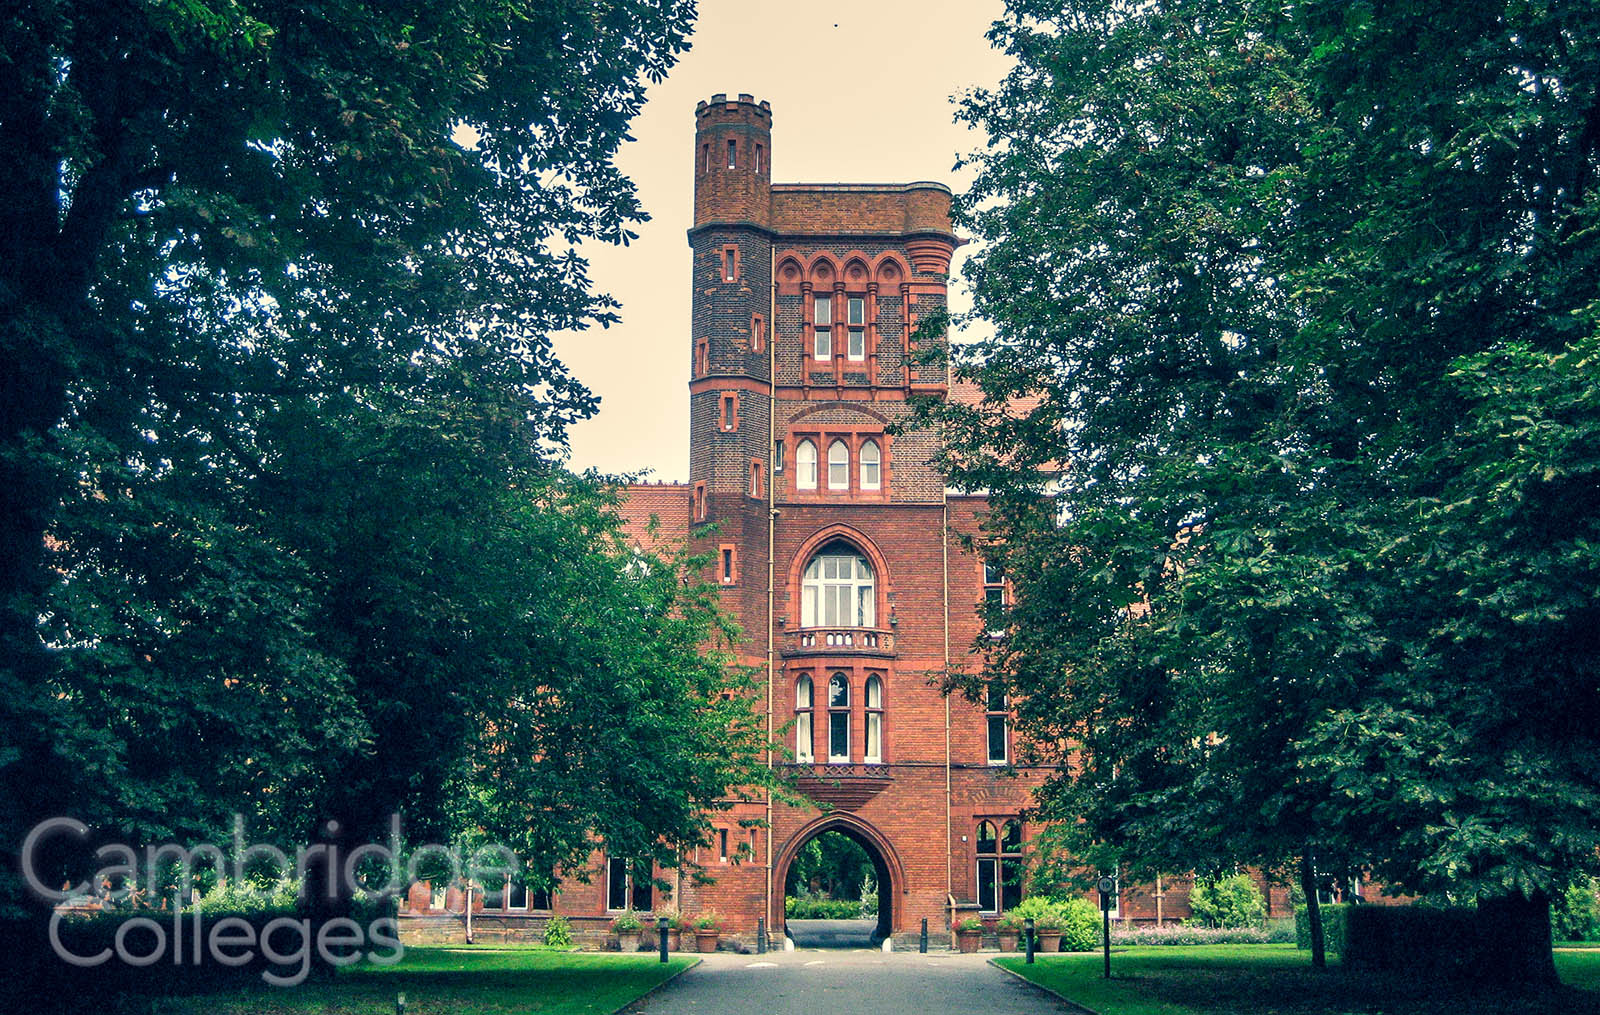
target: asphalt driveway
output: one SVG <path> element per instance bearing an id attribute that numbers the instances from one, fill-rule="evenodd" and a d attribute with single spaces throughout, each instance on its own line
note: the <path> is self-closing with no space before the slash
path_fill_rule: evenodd
<path id="1" fill-rule="evenodd" d="M 709 954 L 702 963 L 628 1011 L 654 1015 L 770 1015 L 826 1012 L 830 1015 L 941 1015 L 945 1013 L 983 1013 L 987 1015 L 1039 1015 L 1072 1011 L 1053 997 L 987 964 L 987 955 L 884 953 L 880 951 L 799 951 L 761 955 Z"/>

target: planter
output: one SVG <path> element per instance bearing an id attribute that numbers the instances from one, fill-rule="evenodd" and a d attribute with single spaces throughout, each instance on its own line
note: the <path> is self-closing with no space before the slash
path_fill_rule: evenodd
<path id="1" fill-rule="evenodd" d="M 711 930 L 695 929 L 695 936 L 696 950 L 700 953 L 711 953 L 717 950 L 721 931 L 715 929 Z"/>
<path id="2" fill-rule="evenodd" d="M 1015 952 L 1019 950 L 1021 931 L 1016 929 L 1010 929 L 1000 928 L 997 933 L 999 947 L 1002 952 Z"/>
<path id="3" fill-rule="evenodd" d="M 620 952 L 627 953 L 638 952 L 642 936 L 641 931 L 617 931 L 617 935 Z"/>
<path id="4" fill-rule="evenodd" d="M 962 953 L 967 954 L 976 953 L 979 949 L 981 938 L 981 931 L 956 930 L 958 950 Z"/>
<path id="5" fill-rule="evenodd" d="M 680 951 L 682 943 L 682 932 L 680 928 L 670 928 L 667 934 L 668 944 L 669 951 Z"/>
<path id="6" fill-rule="evenodd" d="M 1036 928 L 1035 932 L 1037 940 L 1037 950 L 1046 953 L 1055 953 L 1060 951 L 1060 944 L 1062 933 L 1060 929 L 1042 929 Z"/>

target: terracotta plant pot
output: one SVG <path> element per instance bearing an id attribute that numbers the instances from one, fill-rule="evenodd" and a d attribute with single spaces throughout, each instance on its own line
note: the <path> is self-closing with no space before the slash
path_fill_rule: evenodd
<path id="1" fill-rule="evenodd" d="M 1019 950 L 1020 930 L 1002 928 L 997 931 L 999 948 L 1003 952 L 1015 952 Z"/>
<path id="2" fill-rule="evenodd" d="M 967 954 L 976 953 L 979 949 L 981 938 L 981 931 L 958 930 L 956 933 L 958 949 L 961 953 Z"/>
<path id="3" fill-rule="evenodd" d="M 1046 953 L 1055 953 L 1060 951 L 1060 944 L 1062 933 L 1059 929 L 1036 929 L 1037 945 L 1037 950 Z"/>
<path id="4" fill-rule="evenodd" d="M 640 931 L 618 931 L 617 935 L 619 946 L 619 951 L 625 953 L 638 952 L 642 935 Z"/>
<path id="5" fill-rule="evenodd" d="M 681 928 L 670 928 L 667 935 L 669 951 L 680 951 L 682 943 L 682 933 Z"/>
<path id="6" fill-rule="evenodd" d="M 721 931 L 713 929 L 711 930 L 695 929 L 695 936 L 696 949 L 700 953 L 711 953 L 717 950 Z"/>

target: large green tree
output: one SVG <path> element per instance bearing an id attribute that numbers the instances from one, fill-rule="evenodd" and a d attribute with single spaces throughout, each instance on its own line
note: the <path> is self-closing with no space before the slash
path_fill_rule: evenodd
<path id="1" fill-rule="evenodd" d="M 301 4 L 117 0 L 13 5 L 0 14 L 0 173 L 10 194 L 0 216 L 0 768 L 0 835 L 14 848 L 37 817 L 70 812 L 135 841 L 225 839 L 232 813 L 244 814 L 253 838 L 303 843 L 337 822 L 334 844 L 384 840 L 389 813 L 402 809 L 415 839 L 467 833 L 506 841 L 541 874 L 583 858 L 594 841 L 670 862 L 703 834 L 706 809 L 760 773 L 758 732 L 718 646 L 732 636 L 685 560 L 637 555 L 622 542 L 614 492 L 560 468 L 565 427 L 596 404 L 550 353 L 551 332 L 612 322 L 616 308 L 591 288 L 575 243 L 625 240 L 644 213 L 612 159 L 644 94 L 684 50 L 694 8 L 688 0 Z"/>
<path id="2" fill-rule="evenodd" d="M 1144 873 L 1309 856 L 1368 864 L 1392 889 L 1478 898 L 1538 915 L 1551 891 L 1595 864 L 1600 797 L 1597 634 L 1600 630 L 1600 446 L 1597 442 L 1595 172 L 1600 166 L 1600 9 L 1589 3 L 1012 2 L 990 37 L 1017 61 L 1000 86 L 968 95 L 959 114 L 990 136 L 958 219 L 985 243 L 970 263 L 976 310 L 994 334 L 957 352 L 986 398 L 976 409 L 936 405 L 953 477 L 992 494 L 988 530 L 1018 592 L 983 675 L 1008 681 L 1035 751 L 1065 764 L 1039 798 L 1075 859 Z M 1547 954 L 1521 973 L 1553 976 Z"/>

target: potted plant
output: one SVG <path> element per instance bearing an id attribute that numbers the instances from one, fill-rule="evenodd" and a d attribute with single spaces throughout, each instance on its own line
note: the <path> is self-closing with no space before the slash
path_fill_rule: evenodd
<path id="1" fill-rule="evenodd" d="M 679 914 L 675 913 L 658 914 L 656 924 L 659 928 L 659 917 L 664 916 L 667 920 L 667 942 L 669 951 L 681 951 L 682 933 L 687 921 Z"/>
<path id="2" fill-rule="evenodd" d="M 961 953 L 975 953 L 979 950 L 983 925 L 981 920 L 976 917 L 968 917 L 956 923 L 953 928 L 956 934 L 958 948 Z"/>
<path id="3" fill-rule="evenodd" d="M 693 927 L 697 952 L 703 953 L 710 953 L 717 951 L 721 930 L 720 918 L 713 911 L 707 911 L 693 920 Z"/>
<path id="4" fill-rule="evenodd" d="M 642 934 L 642 924 L 634 913 L 630 910 L 622 913 L 612 921 L 611 928 L 618 938 L 619 951 L 629 953 L 638 951 Z"/>
<path id="5" fill-rule="evenodd" d="M 1051 953 L 1059 952 L 1064 916 L 1059 904 L 1043 896 L 1031 896 L 1020 903 L 1009 913 L 1020 921 L 1031 918 L 1034 922 L 1036 951 Z"/>
<path id="6" fill-rule="evenodd" d="M 1023 927 L 1023 918 L 1014 912 L 1008 912 L 1001 916 L 996 925 L 999 948 L 1004 952 L 1014 952 L 1019 950 L 1019 944 Z"/>

